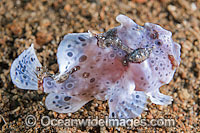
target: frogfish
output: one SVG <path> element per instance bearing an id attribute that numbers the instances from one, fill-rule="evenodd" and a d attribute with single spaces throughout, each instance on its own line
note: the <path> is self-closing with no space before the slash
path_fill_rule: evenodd
<path id="1" fill-rule="evenodd" d="M 152 103 L 160 105 L 167 105 L 172 103 L 172 97 L 162 94 L 159 89 L 162 86 L 169 83 L 172 79 L 175 72 L 181 61 L 180 54 L 180 45 L 172 40 L 172 33 L 164 29 L 159 25 L 150 23 L 145 23 L 144 26 L 140 26 L 128 17 L 120 14 L 116 17 L 116 21 L 122 24 L 103 33 L 96 34 L 89 31 L 88 33 L 72 33 L 65 35 L 63 40 L 60 43 L 57 52 L 57 61 L 59 65 L 59 73 L 55 74 L 50 74 L 46 68 L 41 65 L 36 55 L 33 44 L 26 50 L 25 50 L 12 62 L 10 73 L 12 82 L 19 88 L 29 90 L 41 90 L 49 95 L 46 97 L 45 104 L 47 109 L 60 113 L 74 113 L 87 103 L 93 99 L 102 100 L 108 100 L 109 110 L 109 118 L 134 118 L 140 116 L 144 109 L 146 109 L 147 100 L 149 99 Z"/>

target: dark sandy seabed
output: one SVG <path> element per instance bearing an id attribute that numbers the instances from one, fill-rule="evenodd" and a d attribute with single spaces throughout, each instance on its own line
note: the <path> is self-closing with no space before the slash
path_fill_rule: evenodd
<path id="1" fill-rule="evenodd" d="M 51 0 L 0 0 L 0 132 L 29 132 L 38 131 L 64 132 L 68 131 L 75 132 L 147 132 L 157 131 L 176 132 L 195 132 L 200 131 L 200 76 L 200 15 L 200 1 L 192 0 L 161 0 L 157 1 L 137 0 L 79 0 L 69 1 L 59 0 L 55 1 Z M 108 115 L 109 108 L 107 102 L 94 100 L 88 103 L 77 112 L 69 114 L 60 114 L 46 109 L 44 103 L 46 94 L 38 91 L 31 91 L 21 90 L 12 84 L 9 71 L 13 61 L 24 49 L 29 47 L 31 43 L 35 43 L 36 52 L 39 60 L 53 72 L 58 72 L 58 67 L 56 57 L 57 46 L 66 33 L 94 31 L 98 33 L 103 32 L 120 24 L 115 21 L 115 17 L 119 14 L 126 14 L 138 24 L 143 26 L 145 22 L 150 22 L 158 24 L 173 33 L 173 39 L 181 45 L 181 56 L 182 60 L 180 66 L 177 70 L 173 79 L 170 84 L 161 87 L 161 92 L 168 95 L 172 96 L 174 100 L 172 104 L 167 106 L 161 106 L 149 103 L 147 106 L 148 110 L 142 113 L 141 118 L 153 119 L 166 118 L 171 118 L 176 120 L 176 127 L 135 127 L 128 129 L 125 127 L 70 127 L 53 127 L 51 126 L 45 127 L 40 124 L 40 120 L 42 116 L 49 116 L 52 118 L 88 118 L 90 115 L 93 119 L 97 117 L 102 118 Z M 25 117 L 30 114 L 36 116 L 38 120 L 36 126 L 32 127 L 25 126 Z"/>

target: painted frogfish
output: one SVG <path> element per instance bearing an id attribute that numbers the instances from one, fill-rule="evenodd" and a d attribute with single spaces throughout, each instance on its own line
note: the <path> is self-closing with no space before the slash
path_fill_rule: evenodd
<path id="1" fill-rule="evenodd" d="M 160 93 L 159 88 L 163 85 L 169 83 L 172 79 L 176 69 L 180 63 L 180 45 L 176 43 L 172 40 L 172 33 L 155 24 L 149 23 L 145 23 L 144 26 L 139 26 L 132 20 L 126 16 L 122 15 L 118 15 L 116 19 L 121 25 L 113 28 L 104 33 L 96 34 L 91 32 L 85 33 L 72 33 L 65 35 L 63 40 L 60 43 L 57 52 L 57 59 L 59 66 L 59 73 L 55 74 L 50 74 L 41 64 L 36 56 L 33 44 L 15 59 L 11 67 L 10 73 L 12 81 L 18 88 L 30 90 L 41 90 L 49 95 L 45 99 L 45 104 L 48 110 L 52 110 L 61 113 L 66 113 L 75 112 L 81 108 L 84 105 L 95 98 L 99 100 L 108 100 L 109 108 L 109 118 L 134 118 L 140 115 L 146 107 L 148 97 L 151 102 L 160 105 L 169 105 L 172 101 L 172 97 Z"/>

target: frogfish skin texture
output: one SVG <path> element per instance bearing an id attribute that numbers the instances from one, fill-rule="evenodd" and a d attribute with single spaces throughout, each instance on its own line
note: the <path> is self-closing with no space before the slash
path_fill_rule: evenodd
<path id="1" fill-rule="evenodd" d="M 108 100 L 109 106 L 109 118 L 134 118 L 141 115 L 147 103 L 148 98 L 152 101 L 150 102 L 160 105 L 169 105 L 172 101 L 172 97 L 160 93 L 159 88 L 163 85 L 169 83 L 172 79 L 176 69 L 180 63 L 180 45 L 172 41 L 172 33 L 155 24 L 147 23 L 143 26 L 138 25 L 128 17 L 123 15 L 119 15 L 115 18 L 121 25 L 101 34 L 87 33 L 73 33 L 65 35 L 64 38 L 59 45 L 57 53 L 57 58 L 59 66 L 59 73 L 54 75 L 49 74 L 41 65 L 35 53 L 33 44 L 26 50 L 16 58 L 11 67 L 10 73 L 12 81 L 18 88 L 30 90 L 41 90 L 49 94 L 46 98 L 45 104 L 48 110 L 52 110 L 61 113 L 66 113 L 75 112 L 88 102 L 95 98 L 99 100 Z"/>

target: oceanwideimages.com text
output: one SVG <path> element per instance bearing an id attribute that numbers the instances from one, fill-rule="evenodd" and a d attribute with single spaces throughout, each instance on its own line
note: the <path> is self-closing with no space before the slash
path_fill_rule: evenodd
<path id="1" fill-rule="evenodd" d="M 39 121 L 41 125 L 45 127 L 51 126 L 56 127 L 54 126 L 65 127 L 71 127 L 86 126 L 95 127 L 93 126 L 98 126 L 105 127 L 103 126 L 110 127 L 125 127 L 129 128 L 142 126 L 143 127 L 150 127 L 148 126 L 156 127 L 154 126 L 163 127 L 175 127 L 176 123 L 174 119 L 124 119 L 110 118 L 107 116 L 103 119 L 96 117 L 96 118 L 78 119 L 59 119 L 51 118 L 48 116 L 42 116 L 40 120 L 37 120 L 35 116 L 31 115 L 28 115 L 25 120 L 26 127 L 27 126 L 32 127 L 36 125 Z"/>

